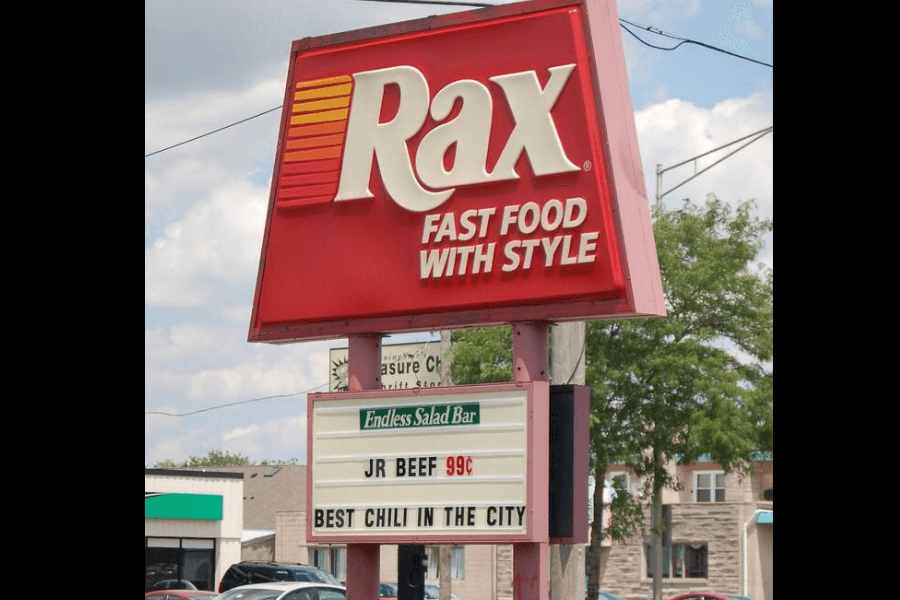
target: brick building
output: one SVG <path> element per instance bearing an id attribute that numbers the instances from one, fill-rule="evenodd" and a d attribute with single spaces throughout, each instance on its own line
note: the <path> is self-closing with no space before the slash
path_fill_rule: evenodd
<path id="1" fill-rule="evenodd" d="M 669 465 L 670 474 L 677 476 L 680 489 L 663 491 L 663 521 L 665 528 L 663 558 L 663 598 L 689 591 L 715 591 L 720 593 L 743 594 L 758 600 L 773 600 L 773 460 L 756 460 L 753 475 L 745 477 L 725 473 L 717 464 L 709 462 L 698 462 L 687 466 Z M 602 587 L 627 600 L 645 599 L 652 596 L 652 542 L 649 510 L 645 510 L 643 530 L 624 543 L 613 542 L 602 549 Z M 609 468 L 607 477 L 621 493 L 642 494 L 641 486 L 623 465 Z"/>
<path id="2" fill-rule="evenodd" d="M 681 483 L 680 491 L 664 490 L 664 518 L 669 525 L 666 541 L 663 598 L 685 591 L 714 591 L 747 595 L 757 600 L 773 600 L 773 476 L 772 459 L 755 462 L 755 475 L 743 478 L 726 474 L 715 464 L 706 462 L 670 467 Z M 241 558 L 247 560 L 272 560 L 313 564 L 346 580 L 346 551 L 343 545 L 307 545 L 305 538 L 305 511 L 306 467 L 302 465 L 207 468 L 203 470 L 243 474 L 244 519 Z M 512 600 L 512 545 L 469 545 L 451 547 L 451 578 L 453 595 L 462 600 Z M 613 542 L 602 547 L 602 587 L 626 600 L 644 600 L 651 596 L 652 578 L 648 565 L 650 513 L 645 514 L 646 529 L 625 543 Z M 635 478 L 623 466 L 610 468 L 606 478 L 628 493 L 642 493 Z M 380 574 L 383 581 L 396 581 L 397 546 L 382 545 Z M 429 558 L 427 582 L 438 584 L 438 546 L 425 548 Z"/>

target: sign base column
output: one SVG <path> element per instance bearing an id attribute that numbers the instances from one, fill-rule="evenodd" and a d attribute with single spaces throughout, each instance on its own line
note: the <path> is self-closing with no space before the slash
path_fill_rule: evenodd
<path id="1" fill-rule="evenodd" d="M 347 577 L 346 582 L 347 600 L 371 600 L 379 597 L 380 571 L 380 546 L 376 544 L 347 544 Z"/>
<path id="2" fill-rule="evenodd" d="M 513 381 L 549 381 L 549 366 L 547 346 L 548 322 L 513 322 Z M 549 543 L 513 543 L 513 600 L 546 600 L 549 596 Z M 537 518 L 548 519 L 547 514 L 542 514 Z M 542 525 L 546 532 L 547 523 Z"/>
<path id="3" fill-rule="evenodd" d="M 513 600 L 546 600 L 549 596 L 549 576 L 548 572 L 549 544 L 545 543 L 515 543 L 513 547 Z"/>
<path id="4" fill-rule="evenodd" d="M 346 582 L 347 600 L 371 600 L 379 597 L 380 571 L 380 544 L 347 544 L 347 578 Z M 348 337 L 348 377 L 349 389 L 353 391 L 376 389 L 380 389 L 381 342 L 382 334 L 359 334 Z"/>

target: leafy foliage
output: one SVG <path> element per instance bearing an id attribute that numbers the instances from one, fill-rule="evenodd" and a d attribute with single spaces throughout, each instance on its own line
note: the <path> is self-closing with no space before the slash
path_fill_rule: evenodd
<path id="1" fill-rule="evenodd" d="M 214 450 L 210 450 L 205 457 L 191 456 L 183 466 L 188 467 L 196 467 L 233 466 L 245 466 L 250 464 L 249 459 L 239 454 L 232 454 L 228 451 Z"/>
<path id="2" fill-rule="evenodd" d="M 591 322 L 586 325 L 586 380 L 592 389 L 592 446 L 598 483 L 609 464 L 624 463 L 644 481 L 650 503 L 659 507 L 662 488 L 679 486 L 664 466 L 672 460 L 687 465 L 706 453 L 726 471 L 750 472 L 755 451 L 773 452 L 773 287 L 773 272 L 753 263 L 772 224 L 752 217 L 750 202 L 735 210 L 711 196 L 703 208 L 686 203 L 682 210 L 655 213 L 654 231 L 667 310 L 666 318 Z M 623 493 L 611 506 L 612 520 L 609 533 L 616 539 L 625 539 L 643 523 L 643 514 L 632 497 Z M 589 552 L 589 594 L 596 593 L 599 582 L 599 555 L 595 547 L 602 523 L 595 517 L 592 546 Z"/>
<path id="3" fill-rule="evenodd" d="M 605 422 L 618 428 L 618 438 L 625 443 L 626 458 L 640 475 L 653 475 L 651 448 L 662 453 L 660 459 L 688 463 L 707 453 L 726 470 L 748 471 L 753 450 L 772 451 L 772 373 L 767 370 L 773 358 L 773 286 L 771 269 L 750 268 L 772 223 L 751 217 L 751 204 L 743 204 L 735 211 L 712 196 L 702 209 L 687 203 L 681 211 L 657 212 L 654 227 L 668 315 L 664 318 L 589 323 L 587 337 L 588 381 L 608 412 Z M 596 429 L 608 441 L 610 430 Z M 602 441 L 595 435 L 595 448 Z"/>
<path id="4" fill-rule="evenodd" d="M 233 454 L 228 451 L 216 450 L 209 450 L 206 456 L 192 456 L 187 460 L 180 463 L 176 463 L 170 460 L 165 460 L 157 461 L 156 468 L 185 468 L 235 466 L 252 466 L 256 464 L 250 461 L 250 459 L 238 453 Z M 263 460 L 258 464 L 263 466 L 268 465 L 278 465 L 299 464 L 298 458 L 294 458 L 287 460 Z"/>
<path id="5" fill-rule="evenodd" d="M 595 566 L 590 571 L 589 593 L 596 595 L 599 578 L 599 539 L 606 533 L 622 541 L 643 524 L 642 501 L 659 502 L 662 488 L 678 486 L 665 469 L 666 462 L 692 463 L 703 453 L 729 471 L 750 472 L 756 451 L 773 452 L 773 272 L 754 262 L 773 223 L 752 216 L 752 202 L 733 208 L 710 195 L 702 208 L 686 201 L 681 210 L 654 212 L 654 232 L 667 310 L 665 318 L 587 322 L 585 342 L 586 382 L 591 388 L 591 451 L 597 486 L 590 553 Z M 453 331 L 452 373 L 455 384 L 511 380 L 511 332 L 509 327 Z M 645 499 L 621 493 L 612 503 L 610 531 L 601 533 L 602 481 L 609 464 L 625 464 L 644 481 Z"/>
<path id="6" fill-rule="evenodd" d="M 453 331 L 451 335 L 452 347 L 451 378 L 454 383 L 485 383 L 512 381 L 512 346 L 511 341 L 512 329 L 510 325 L 490 328 L 476 328 Z"/>

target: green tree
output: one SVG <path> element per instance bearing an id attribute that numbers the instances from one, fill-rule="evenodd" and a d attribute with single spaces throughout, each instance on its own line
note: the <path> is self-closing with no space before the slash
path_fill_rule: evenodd
<path id="1" fill-rule="evenodd" d="M 512 326 L 500 326 L 498 327 L 455 330 L 451 333 L 451 379 L 456 384 L 468 384 L 512 381 Z"/>
<path id="2" fill-rule="evenodd" d="M 207 467 L 230 466 L 244 466 L 252 464 L 248 458 L 243 456 L 239 453 L 233 454 L 227 451 L 215 450 L 209 450 L 206 456 L 191 456 L 183 466 L 188 467 Z"/>
<path id="3" fill-rule="evenodd" d="M 169 459 L 158 460 L 155 466 L 158 468 L 183 468 L 206 467 L 233 466 L 243 466 L 251 464 L 248 458 L 239 454 L 232 454 L 228 451 L 214 450 L 209 450 L 206 456 L 190 456 L 188 460 L 178 463 Z"/>
<path id="4" fill-rule="evenodd" d="M 596 598 L 599 585 L 599 540 L 607 533 L 616 540 L 624 540 L 643 524 L 643 507 L 639 498 L 619 493 L 611 506 L 612 521 L 608 531 L 602 531 L 603 479 L 609 464 L 626 463 L 644 482 L 650 493 L 654 526 L 658 518 L 662 489 L 676 485 L 664 468 L 669 460 L 687 464 L 707 453 L 727 471 L 749 472 L 754 450 L 773 452 L 773 286 L 772 271 L 754 263 L 772 223 L 753 217 L 749 202 L 733 209 L 711 196 L 702 208 L 687 202 L 681 210 L 654 212 L 654 230 L 667 309 L 665 318 L 589 322 L 585 331 L 586 382 L 592 389 L 591 440 L 592 462 L 596 479 L 592 536 L 588 554 L 588 598 Z M 511 335 L 508 327 L 454 331 L 451 369 L 455 384 L 511 380 Z"/>
<path id="5" fill-rule="evenodd" d="M 207 467 L 237 466 L 270 465 L 295 465 L 299 464 L 299 460 L 295 458 L 284 460 L 276 460 L 264 459 L 257 463 L 252 462 L 249 458 L 237 453 L 233 454 L 227 451 L 217 450 L 209 450 L 206 456 L 191 456 L 185 461 L 178 463 L 170 459 L 166 459 L 158 460 L 155 465 L 158 468 L 184 468 Z"/>
<path id="6" fill-rule="evenodd" d="M 600 482 L 610 459 L 626 463 L 644 482 L 651 504 L 651 527 L 657 556 L 661 556 L 659 519 L 662 489 L 676 486 L 664 467 L 668 462 L 690 463 L 706 453 L 727 472 L 750 473 L 754 451 L 773 451 L 773 373 L 773 272 L 754 262 L 773 223 L 753 217 L 749 202 L 734 210 L 712 196 L 702 208 L 688 203 L 680 210 L 655 213 L 654 230 L 667 309 L 666 318 L 589 322 L 586 335 L 586 380 L 592 387 L 592 448 L 596 456 L 595 475 Z M 642 524 L 643 511 L 635 510 L 636 503 L 626 495 L 619 508 L 616 536 L 626 536 L 629 530 Z M 599 579 L 599 547 L 592 542 L 589 552 L 589 594 L 596 596 Z M 655 569 L 654 600 L 660 598 L 659 569 Z"/>

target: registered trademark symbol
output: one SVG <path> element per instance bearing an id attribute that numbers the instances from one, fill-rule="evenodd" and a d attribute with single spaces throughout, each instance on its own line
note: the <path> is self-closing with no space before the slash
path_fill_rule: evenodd
<path id="1" fill-rule="evenodd" d="M 586 160 L 583 164 L 583 170 L 586 171 L 590 171 L 592 168 L 592 163 L 590 160 Z"/>

